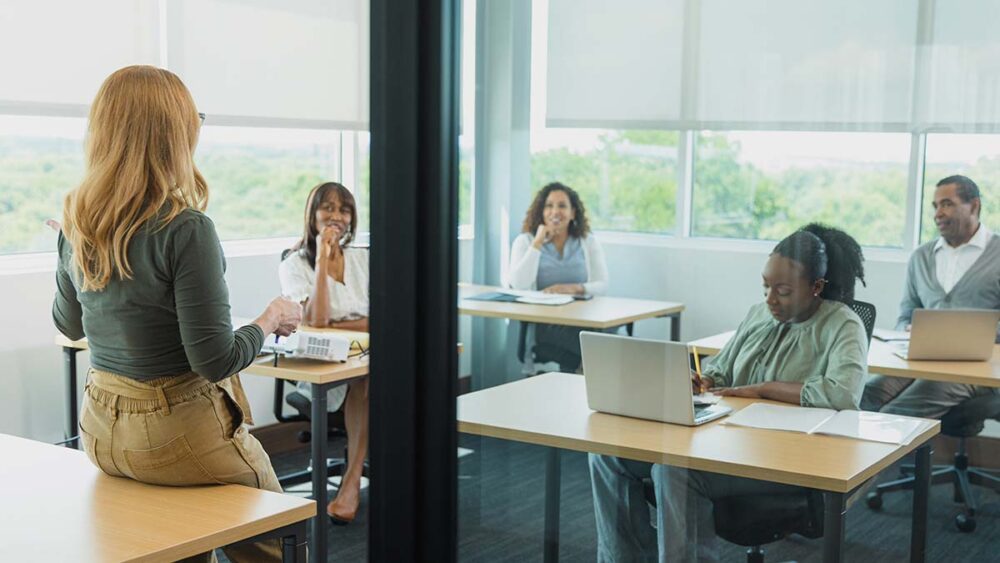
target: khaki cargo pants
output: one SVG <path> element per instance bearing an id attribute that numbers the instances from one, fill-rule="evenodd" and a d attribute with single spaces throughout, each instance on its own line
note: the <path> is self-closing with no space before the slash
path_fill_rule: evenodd
<path id="1" fill-rule="evenodd" d="M 105 473 L 155 485 L 184 486 L 216 484 L 237 484 L 278 492 L 282 491 L 267 454 L 242 423 L 251 422 L 247 402 L 237 375 L 217 383 L 212 383 L 194 373 L 141 381 L 90 368 L 80 418 L 80 433 L 83 447 L 91 461 Z M 228 558 L 236 562 L 281 561 L 279 540 L 269 541 L 223 548 Z M 215 561 L 214 553 L 206 553 L 186 561 Z"/>

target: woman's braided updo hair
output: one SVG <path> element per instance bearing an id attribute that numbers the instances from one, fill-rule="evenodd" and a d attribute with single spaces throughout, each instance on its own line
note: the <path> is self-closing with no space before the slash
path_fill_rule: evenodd
<path id="1" fill-rule="evenodd" d="M 774 248 L 773 252 L 802 264 L 810 283 L 823 278 L 826 282 L 821 298 L 842 302 L 849 305 L 854 301 L 855 284 L 858 279 L 864 284 L 863 254 L 860 246 L 855 239 L 843 231 L 817 223 L 810 223 L 783 240 Z"/>

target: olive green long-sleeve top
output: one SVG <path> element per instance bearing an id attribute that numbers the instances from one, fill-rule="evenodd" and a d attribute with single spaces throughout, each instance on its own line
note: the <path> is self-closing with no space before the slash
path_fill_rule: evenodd
<path id="1" fill-rule="evenodd" d="M 53 306 L 53 319 L 58 330 L 71 339 L 88 338 L 92 364 L 95 368 L 141 380 L 194 372 L 211 381 L 219 381 L 236 373 L 249 365 L 263 345 L 264 335 L 260 327 L 252 323 L 233 332 L 227 286 L 224 279 L 225 263 L 219 238 L 211 220 L 199 211 L 186 210 L 158 231 L 155 218 L 137 232 L 127 249 L 134 279 L 124 280 L 115 276 L 102 291 L 81 291 L 81 277 L 72 262 L 72 247 L 60 234 L 58 244 L 57 291 Z"/>
<path id="2" fill-rule="evenodd" d="M 801 406 L 841 409 L 858 409 L 867 373 L 867 336 L 860 318 L 844 304 L 825 299 L 812 317 L 803 322 L 782 324 L 775 320 L 763 302 L 752 307 L 732 338 L 715 358 L 711 360 L 705 372 L 720 387 L 744 386 L 773 381 L 803 383 L 800 399 Z"/>

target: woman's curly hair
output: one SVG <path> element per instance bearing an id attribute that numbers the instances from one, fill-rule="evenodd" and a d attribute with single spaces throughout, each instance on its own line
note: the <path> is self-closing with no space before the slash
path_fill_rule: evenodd
<path id="1" fill-rule="evenodd" d="M 571 237 L 584 238 L 591 232 L 584 205 L 577 192 L 571 188 L 559 182 L 552 182 L 538 191 L 532 203 L 527 210 L 522 226 L 522 232 L 534 234 L 539 226 L 544 222 L 544 211 L 545 203 L 550 193 L 554 191 L 562 191 L 567 194 L 576 217 L 569 225 L 568 232 Z"/>

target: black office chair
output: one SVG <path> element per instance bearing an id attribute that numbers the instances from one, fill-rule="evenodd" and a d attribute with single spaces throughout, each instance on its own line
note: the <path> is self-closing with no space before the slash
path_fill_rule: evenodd
<path id="1" fill-rule="evenodd" d="M 747 563 L 764 563 L 764 552 L 761 546 L 783 539 L 795 533 L 811 539 L 822 538 L 824 522 L 824 501 L 822 492 L 815 490 L 783 494 L 758 494 L 727 497 L 713 501 L 713 516 L 716 535 L 730 543 L 747 547 Z M 644 497 L 649 504 L 655 506 L 655 490 L 651 479 L 643 479 Z"/>
<path id="2" fill-rule="evenodd" d="M 537 344 L 532 347 L 531 354 L 532 362 L 537 363 L 554 362 L 558 363 L 563 371 L 573 371 L 580 365 L 580 357 L 572 358 L 567 356 L 566 352 L 560 349 L 543 344 Z M 519 336 L 517 352 L 518 359 L 523 365 L 526 356 L 528 327 L 533 323 L 521 321 L 519 324 Z M 629 323 L 625 325 L 628 337 L 633 335 L 634 323 Z"/>
<path id="3" fill-rule="evenodd" d="M 965 512 L 955 517 L 955 525 L 961 532 L 973 532 L 976 527 L 975 516 L 978 506 L 970 485 L 979 485 L 1000 493 L 1000 475 L 996 472 L 969 466 L 969 461 L 966 449 L 966 439 L 981 433 L 986 419 L 1000 420 L 1000 396 L 992 395 L 973 398 L 951 408 L 941 419 L 941 434 L 958 438 L 959 442 L 952 466 L 936 466 L 932 469 L 931 484 L 952 483 L 954 502 L 965 505 Z M 867 496 L 868 507 L 878 511 L 883 505 L 882 495 L 889 492 L 913 488 L 914 478 L 912 474 L 914 470 L 912 464 L 902 466 L 901 472 L 905 477 L 879 486 Z"/>
<path id="4" fill-rule="evenodd" d="M 794 533 L 812 539 L 820 538 L 823 534 L 825 501 L 821 491 L 809 489 L 799 492 L 783 494 L 754 494 L 727 497 L 713 501 L 713 518 L 717 535 L 728 542 L 747 547 L 747 563 L 764 563 L 764 551 L 761 546 L 783 539 Z M 850 305 L 862 320 L 870 343 L 876 317 L 876 307 L 870 303 L 855 301 Z M 655 502 L 651 481 L 646 481 L 644 489 L 647 501 Z"/>
<path id="5" fill-rule="evenodd" d="M 855 300 L 850 306 L 853 311 L 859 316 L 863 323 L 865 328 L 869 345 L 871 340 L 876 319 L 876 308 L 873 304 Z"/>

